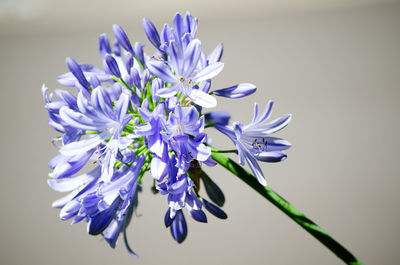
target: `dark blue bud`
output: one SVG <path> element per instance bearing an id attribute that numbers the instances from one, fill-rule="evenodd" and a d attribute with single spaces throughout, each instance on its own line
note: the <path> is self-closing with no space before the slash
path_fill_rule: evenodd
<path id="1" fill-rule="evenodd" d="M 66 63 L 68 68 L 82 86 L 83 87 L 87 89 L 91 88 L 90 87 L 90 85 L 85 76 L 79 64 L 73 59 L 69 57 L 67 58 L 66 59 Z"/>
<path id="2" fill-rule="evenodd" d="M 218 218 L 223 219 L 227 219 L 228 216 L 227 215 L 224 211 L 215 205 L 211 203 L 204 199 L 203 200 L 203 204 L 207 211 L 209 212 Z"/>
<path id="3" fill-rule="evenodd" d="M 191 209 L 190 211 L 189 209 L 189 213 L 193 219 L 199 222 L 207 223 L 207 218 L 205 214 L 202 210 L 198 209 L 200 210 L 195 210 Z"/>
<path id="4" fill-rule="evenodd" d="M 109 54 L 107 54 L 105 58 L 105 61 L 110 72 L 115 76 L 119 78 L 121 78 L 121 74 L 117 63 L 113 56 Z"/>
<path id="5" fill-rule="evenodd" d="M 122 28 L 119 25 L 115 24 L 114 24 L 112 28 L 112 30 L 118 42 L 125 50 L 134 54 L 131 44 L 126 34 Z"/>
<path id="6" fill-rule="evenodd" d="M 182 243 L 185 239 L 187 235 L 187 226 L 185 218 L 181 210 L 178 210 L 171 226 L 170 225 L 170 230 L 173 237 L 178 243 Z"/>
<path id="7" fill-rule="evenodd" d="M 90 218 L 87 226 L 88 232 L 91 235 L 97 235 L 103 232 L 111 222 L 113 219 L 117 209 L 120 204 L 121 200 L 119 197 L 112 203 L 113 204 L 103 211 L 94 216 Z"/>
<path id="8" fill-rule="evenodd" d="M 213 92 L 215 95 L 230 98 L 239 98 L 247 96 L 253 94 L 256 90 L 256 86 L 252 84 L 248 83 L 240 83 L 240 84 L 230 87 L 218 90 Z"/>
<path id="9" fill-rule="evenodd" d="M 228 112 L 220 111 L 216 111 L 214 112 L 206 113 L 205 116 L 205 120 L 206 124 L 217 124 L 217 123 L 221 124 L 225 124 L 225 125 L 229 123 L 230 115 Z"/>
<path id="10" fill-rule="evenodd" d="M 143 21 L 143 27 L 146 34 L 146 35 L 151 43 L 152 43 L 158 50 L 161 44 L 160 41 L 160 37 L 158 31 L 150 20 L 146 18 L 144 18 Z"/>
<path id="11" fill-rule="evenodd" d="M 165 215 L 164 219 L 164 223 L 167 228 L 172 224 L 176 216 L 175 214 L 174 218 L 171 219 L 170 216 L 170 209 L 169 207 Z"/>
<path id="12" fill-rule="evenodd" d="M 110 45 L 108 38 L 108 36 L 104 33 L 100 35 L 98 40 L 99 50 L 102 58 L 104 58 L 106 54 L 112 53 Z"/>
<path id="13" fill-rule="evenodd" d="M 203 173 L 201 177 L 203 181 L 206 191 L 206 192 L 208 196 L 211 200 L 212 201 L 219 206 L 222 207 L 225 201 L 225 199 L 224 195 L 222 191 L 215 182 L 213 182 L 209 176 L 203 171 Z"/>

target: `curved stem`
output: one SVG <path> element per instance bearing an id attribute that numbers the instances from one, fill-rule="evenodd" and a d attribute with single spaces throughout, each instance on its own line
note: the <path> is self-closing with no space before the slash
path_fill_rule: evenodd
<path id="1" fill-rule="evenodd" d="M 214 160 L 238 177 L 261 195 L 277 207 L 298 224 L 323 244 L 341 259 L 344 263 L 354 265 L 363 263 L 359 260 L 325 231 L 288 202 L 269 187 L 265 187 L 258 183 L 257 179 L 238 164 L 220 152 L 214 152 L 214 149 L 211 156 Z"/>
<path id="2" fill-rule="evenodd" d="M 237 155 L 237 151 L 236 149 L 226 150 L 217 150 L 212 148 L 212 152 L 215 153 L 236 153 Z"/>

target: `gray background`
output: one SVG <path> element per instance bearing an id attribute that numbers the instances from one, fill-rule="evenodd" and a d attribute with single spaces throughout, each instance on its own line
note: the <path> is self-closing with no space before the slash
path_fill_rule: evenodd
<path id="1" fill-rule="evenodd" d="M 112 23 L 118 23 L 126 30 L 131 40 L 148 43 L 141 28 L 141 17 L 148 17 L 161 29 L 163 23 L 170 23 L 175 12 L 188 10 L 199 19 L 199 36 L 207 53 L 219 42 L 224 42 L 224 71 L 215 79 L 214 88 L 228 86 L 240 82 L 252 82 L 258 86 L 257 93 L 243 100 L 218 100 L 218 109 L 231 111 L 234 120 L 249 121 L 254 100 L 264 106 L 268 99 L 276 101 L 273 118 L 288 112 L 294 114 L 291 124 L 278 135 L 292 142 L 293 146 L 288 152 L 288 160 L 279 164 L 262 164 L 269 185 L 325 229 L 367 264 L 397 264 L 400 257 L 399 216 L 399 151 L 400 17 L 400 3 L 384 1 L 235 1 L 113 1 L 7 1 L 1 0 L 0 5 L 1 138 L 0 233 L 0 264 L 217 264 L 341 264 L 339 259 L 282 213 L 233 176 L 219 168 L 207 170 L 216 182 L 223 187 L 227 201 L 224 207 L 230 218 L 224 221 L 209 216 L 209 224 L 201 224 L 188 220 L 189 236 L 181 246 L 175 243 L 163 225 L 163 217 L 167 206 L 165 197 L 149 193 L 150 175 L 146 178 L 137 217 L 129 228 L 130 242 L 141 258 L 137 261 L 128 255 L 121 241 L 114 251 L 101 238 L 88 236 L 84 224 L 73 226 L 58 219 L 58 210 L 50 208 L 51 202 L 61 196 L 46 185 L 49 159 L 56 153 L 48 138 L 57 134 L 49 128 L 40 90 L 43 82 L 52 89 L 57 88 L 56 77 L 66 71 L 65 57 L 70 56 L 81 62 L 101 65 L 97 50 L 97 36 L 104 32 L 111 34 Z M 230 149 L 230 141 L 210 130 L 216 147 Z M 148 53 L 155 50 L 148 45 Z"/>

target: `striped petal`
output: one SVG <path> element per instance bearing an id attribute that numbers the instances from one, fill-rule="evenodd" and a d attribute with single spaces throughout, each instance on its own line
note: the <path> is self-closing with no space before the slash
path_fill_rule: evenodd
<path id="1" fill-rule="evenodd" d="M 274 151 L 270 152 L 262 152 L 254 154 L 254 157 L 258 160 L 265 162 L 280 162 L 286 159 L 287 155 L 282 151 Z"/>
<path id="2" fill-rule="evenodd" d="M 240 84 L 226 88 L 214 91 L 214 95 L 230 98 L 240 98 L 253 94 L 256 90 L 256 86 L 252 84 L 248 83 L 240 83 Z"/>
<path id="3" fill-rule="evenodd" d="M 217 103 L 217 102 L 216 98 L 202 91 L 194 88 L 188 96 L 194 103 L 202 107 L 209 108 L 211 108 L 216 107 Z"/>
<path id="4" fill-rule="evenodd" d="M 188 75 L 189 77 L 196 67 L 200 58 L 201 52 L 201 42 L 197 39 L 193 40 L 192 40 L 185 50 L 184 56 L 183 67 L 184 73 L 183 71 L 183 76 L 187 77 Z"/>
<path id="5" fill-rule="evenodd" d="M 158 77 L 164 81 L 167 82 L 171 83 L 175 83 L 177 81 L 169 66 L 164 63 L 160 61 L 154 60 L 147 62 L 147 66 L 150 72 L 154 75 Z"/>
<path id="6" fill-rule="evenodd" d="M 224 64 L 219 62 L 208 66 L 202 70 L 193 77 L 193 79 L 195 83 L 200 82 L 205 80 L 210 79 L 219 74 L 222 70 L 224 66 Z"/>
<path id="7" fill-rule="evenodd" d="M 208 60 L 208 64 L 210 65 L 220 61 L 221 58 L 223 53 L 223 44 L 221 43 L 219 43 L 213 51 L 208 57 L 207 60 Z"/>

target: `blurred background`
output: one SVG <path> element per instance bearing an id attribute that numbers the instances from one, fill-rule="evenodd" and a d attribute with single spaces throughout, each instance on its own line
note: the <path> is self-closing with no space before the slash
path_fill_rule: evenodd
<path id="1" fill-rule="evenodd" d="M 137 260 L 128 255 L 122 241 L 113 251 L 101 237 L 87 236 L 85 224 L 73 226 L 58 219 L 58 210 L 50 208 L 51 202 L 63 195 L 53 191 L 47 186 L 48 162 L 57 152 L 48 139 L 58 135 L 49 128 L 40 89 L 44 82 L 52 90 L 59 87 L 55 78 L 66 71 L 65 58 L 69 56 L 79 61 L 102 66 L 97 49 L 97 36 L 104 32 L 110 34 L 112 25 L 118 22 L 125 30 L 132 41 L 147 43 L 147 53 L 154 52 L 141 27 L 143 16 L 151 19 L 160 31 L 164 23 L 171 23 L 175 12 L 190 12 L 199 19 L 198 35 L 206 52 L 210 53 L 219 42 L 223 42 L 225 68 L 212 84 L 215 89 L 241 82 L 253 82 L 258 88 L 256 93 L 242 100 L 218 100 L 218 109 L 232 112 L 233 120 L 249 122 L 255 100 L 264 107 L 269 98 L 275 101 L 274 118 L 286 113 L 293 113 L 293 119 L 290 125 L 277 135 L 291 141 L 293 146 L 288 152 L 288 160 L 278 164 L 261 164 L 269 185 L 330 233 L 336 239 L 367 264 L 397 264 L 400 259 L 399 205 L 399 162 L 400 68 L 400 3 L 396 1 L 370 0 L 315 0 L 177 1 L 123 1 L 0 0 L 0 73 L 1 101 L 0 108 L 1 126 L 0 245 L 0 265 L 37 264 L 341 264 L 340 260 L 300 227 L 234 176 L 220 168 L 211 168 L 206 171 L 223 189 L 227 200 L 224 209 L 230 217 L 225 221 L 209 216 L 208 224 L 195 223 L 188 218 L 189 236 L 181 246 L 177 244 L 162 223 L 167 206 L 166 197 L 150 193 L 150 176 L 144 179 L 144 191 L 140 197 L 140 207 L 128 230 L 130 243 L 141 257 Z M 228 139 L 209 129 L 216 147 L 226 149 L 234 147 Z"/>

